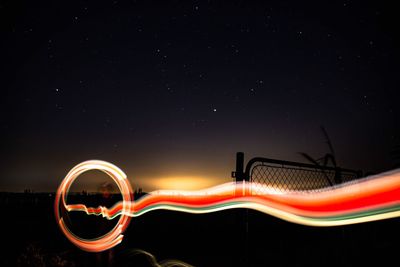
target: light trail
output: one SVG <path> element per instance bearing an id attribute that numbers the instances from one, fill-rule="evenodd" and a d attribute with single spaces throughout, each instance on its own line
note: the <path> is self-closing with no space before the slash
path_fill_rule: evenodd
<path id="1" fill-rule="evenodd" d="M 89 251 L 101 251 L 113 247 L 122 241 L 122 233 L 128 225 L 131 217 L 137 217 L 151 211 L 161 209 L 192 213 L 207 213 L 236 208 L 246 208 L 256 210 L 293 223 L 315 226 L 336 226 L 367 222 L 391 218 L 400 217 L 400 170 L 393 171 L 318 191 L 293 191 L 283 193 L 272 188 L 267 188 L 256 194 L 252 194 L 251 188 L 258 184 L 248 182 L 228 183 L 206 189 L 194 191 L 172 190 L 160 190 L 152 192 L 136 201 L 132 202 L 132 190 L 125 174 L 117 167 L 109 163 L 101 161 L 87 161 L 78 165 L 69 172 L 58 189 L 55 204 L 56 217 L 63 232 L 69 240 L 82 249 Z M 66 204 L 66 196 L 72 183 L 81 173 L 94 169 L 101 170 L 109 175 L 117 184 L 121 192 L 123 199 L 110 208 L 100 206 L 96 208 L 86 206 L 82 204 Z M 119 217 L 117 225 L 107 234 L 97 239 L 83 239 L 73 234 L 65 224 L 60 214 L 60 203 L 68 212 L 80 211 L 90 215 L 102 216 L 110 220 Z"/>
<path id="2" fill-rule="evenodd" d="M 151 265 L 151 266 L 156 267 L 195 267 L 191 265 L 182 261 L 174 259 L 170 259 L 164 260 L 159 262 L 153 254 L 144 250 L 138 249 L 133 249 L 129 251 L 130 256 L 139 255 L 144 255 L 148 260 Z"/>

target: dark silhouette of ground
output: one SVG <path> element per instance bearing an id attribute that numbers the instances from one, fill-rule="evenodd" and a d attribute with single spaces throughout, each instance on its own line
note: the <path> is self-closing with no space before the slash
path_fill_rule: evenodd
<path id="1" fill-rule="evenodd" d="M 27 193 L 23 194 L 9 193 L 0 193 L 0 206 L 3 213 L 1 219 L 3 245 L 0 266 L 153 266 L 146 257 L 138 255 L 132 256 L 131 249 L 140 249 L 150 253 L 160 260 L 175 259 L 196 266 L 359 266 L 361 261 L 378 266 L 382 266 L 391 261 L 396 262 L 399 247 L 398 242 L 400 236 L 398 231 L 399 219 L 395 219 L 349 226 L 328 228 L 318 228 L 292 224 L 252 210 L 230 210 L 201 215 L 188 214 L 170 211 L 154 211 L 133 219 L 125 234 L 124 241 L 112 250 L 100 253 L 89 253 L 79 250 L 66 239 L 58 228 L 54 217 L 53 208 L 54 195 Z M 103 218 L 91 216 L 97 219 L 96 224 L 103 225 Z M 72 222 L 79 225 L 84 219 L 78 217 Z M 91 201 L 89 196 L 79 196 L 80 200 Z M 243 222 L 244 213 L 247 217 L 247 228 Z"/>

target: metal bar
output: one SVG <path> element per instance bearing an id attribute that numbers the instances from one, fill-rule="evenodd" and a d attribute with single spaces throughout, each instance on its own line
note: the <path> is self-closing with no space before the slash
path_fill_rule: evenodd
<path id="1" fill-rule="evenodd" d="M 293 166 L 306 168 L 315 169 L 325 170 L 336 171 L 338 170 L 338 168 L 326 166 L 318 166 L 311 164 L 295 162 L 282 160 L 273 159 L 260 157 L 257 157 L 253 158 L 247 163 L 244 175 L 247 179 L 250 177 L 250 171 L 253 164 L 257 162 L 268 163 Z M 347 169 L 340 168 L 340 171 L 345 172 L 351 173 L 355 173 L 358 177 L 358 171 Z"/>

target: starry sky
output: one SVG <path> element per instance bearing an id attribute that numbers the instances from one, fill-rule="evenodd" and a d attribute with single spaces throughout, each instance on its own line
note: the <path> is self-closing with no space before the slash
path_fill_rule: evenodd
<path id="1" fill-rule="evenodd" d="M 257 156 L 306 162 L 298 152 L 305 152 L 318 159 L 329 151 L 319 126 L 325 126 L 335 149 L 337 162 L 340 166 L 377 172 L 391 169 L 396 163 L 392 152 L 400 145 L 399 107 L 398 103 L 399 77 L 397 12 L 394 6 L 376 1 L 261 1 L 161 1 L 2 1 L 0 5 L 2 95 L 1 100 L 2 166 L 0 173 L 0 191 L 22 191 L 27 188 L 37 191 L 54 191 L 71 167 L 84 160 L 99 159 L 110 161 L 125 171 L 134 187 L 141 187 L 146 191 L 162 188 L 197 188 L 231 181 L 230 173 L 235 167 L 235 152 L 244 151 L 247 159 Z"/>

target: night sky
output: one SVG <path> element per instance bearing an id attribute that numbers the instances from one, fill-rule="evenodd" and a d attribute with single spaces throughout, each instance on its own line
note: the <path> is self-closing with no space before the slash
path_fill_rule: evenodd
<path id="1" fill-rule="evenodd" d="M 247 159 L 256 156 L 307 162 L 298 152 L 305 152 L 318 159 L 330 151 L 319 127 L 325 126 L 334 147 L 339 166 L 376 172 L 392 169 L 396 163 L 393 152 L 400 143 L 400 109 L 398 103 L 399 75 L 398 9 L 380 2 L 356 1 L 264 1 L 248 3 L 244 1 L 104 1 L 10 1 L 0 3 L 1 37 L 0 42 L 2 94 L 1 101 L 2 165 L 0 176 L 0 191 L 22 191 L 27 188 L 37 191 L 54 191 L 65 175 L 76 164 L 87 159 L 100 159 L 110 161 L 125 171 L 135 188 L 142 187 L 146 191 L 163 188 L 198 188 L 231 181 L 230 173 L 235 167 L 235 152 L 244 151 Z"/>

